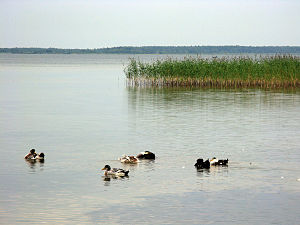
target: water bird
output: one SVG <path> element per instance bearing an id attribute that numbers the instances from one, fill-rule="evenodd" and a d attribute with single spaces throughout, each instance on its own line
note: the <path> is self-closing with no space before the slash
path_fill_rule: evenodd
<path id="1" fill-rule="evenodd" d="M 155 157 L 155 154 L 149 151 L 146 151 L 142 152 L 136 156 L 136 158 L 141 159 L 153 159 L 154 161 Z"/>
<path id="2" fill-rule="evenodd" d="M 37 155 L 34 159 L 43 160 L 44 160 L 45 154 L 42 152 L 38 154 Z"/>
<path id="3" fill-rule="evenodd" d="M 228 163 L 228 159 L 220 159 L 220 160 L 215 157 L 213 157 L 210 161 L 210 165 L 213 166 L 221 166 L 219 165 L 226 166 Z"/>
<path id="4" fill-rule="evenodd" d="M 105 165 L 104 168 L 101 169 L 104 170 L 104 174 L 105 176 L 109 176 L 109 175 L 121 177 L 128 176 L 129 171 L 127 170 L 122 169 L 118 168 L 116 168 L 110 169 L 112 168 L 108 165 Z"/>
<path id="5" fill-rule="evenodd" d="M 134 156 L 130 156 L 124 155 L 120 158 L 119 159 L 122 163 L 126 163 L 135 164 L 139 162 L 138 158 Z"/>
<path id="6" fill-rule="evenodd" d="M 31 149 L 29 153 L 23 158 L 27 160 L 35 159 L 36 155 L 37 157 L 37 152 L 36 154 L 35 149 Z"/>
<path id="7" fill-rule="evenodd" d="M 202 158 L 199 158 L 194 166 L 197 168 L 195 169 L 209 169 L 211 164 L 210 163 L 209 159 L 208 159 L 205 161 L 204 162 Z"/>

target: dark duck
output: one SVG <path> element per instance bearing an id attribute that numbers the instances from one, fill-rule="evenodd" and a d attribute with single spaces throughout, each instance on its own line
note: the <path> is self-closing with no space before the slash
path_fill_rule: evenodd
<path id="1" fill-rule="evenodd" d="M 155 157 L 155 154 L 149 151 L 144 151 L 146 152 L 142 152 L 136 156 L 136 158 L 141 159 L 153 159 L 154 161 Z"/>
<path id="2" fill-rule="evenodd" d="M 200 159 L 197 159 L 197 161 L 194 166 L 197 168 L 195 169 L 209 169 L 210 167 L 210 162 L 208 158 L 206 161 L 205 160 L 204 162 L 202 158 L 198 158 Z"/>

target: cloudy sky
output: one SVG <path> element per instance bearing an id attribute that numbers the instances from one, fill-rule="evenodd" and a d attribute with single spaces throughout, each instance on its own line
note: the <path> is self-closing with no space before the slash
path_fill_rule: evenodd
<path id="1" fill-rule="evenodd" d="M 255 46 L 270 45 L 287 45 L 300 46 L 300 0 L 0 0 L 0 47 L 46 47 L 69 48 L 95 48 L 121 46 L 172 45 L 251 45 Z"/>

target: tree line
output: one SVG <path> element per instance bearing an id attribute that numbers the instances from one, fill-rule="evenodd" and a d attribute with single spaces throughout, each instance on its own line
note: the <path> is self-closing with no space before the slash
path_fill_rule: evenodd
<path id="1" fill-rule="evenodd" d="M 25 54 L 241 54 L 245 53 L 262 54 L 291 54 L 300 53 L 300 46 L 242 46 L 236 45 L 234 46 L 151 46 L 133 47 L 129 46 L 121 47 L 101 48 L 89 49 L 72 49 L 50 48 L 0 48 L 0 53 Z"/>

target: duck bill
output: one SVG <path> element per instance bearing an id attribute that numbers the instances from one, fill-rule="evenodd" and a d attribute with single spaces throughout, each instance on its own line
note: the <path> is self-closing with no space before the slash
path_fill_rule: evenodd
<path id="1" fill-rule="evenodd" d="M 105 170 L 107 168 L 103 168 L 100 170 Z"/>

